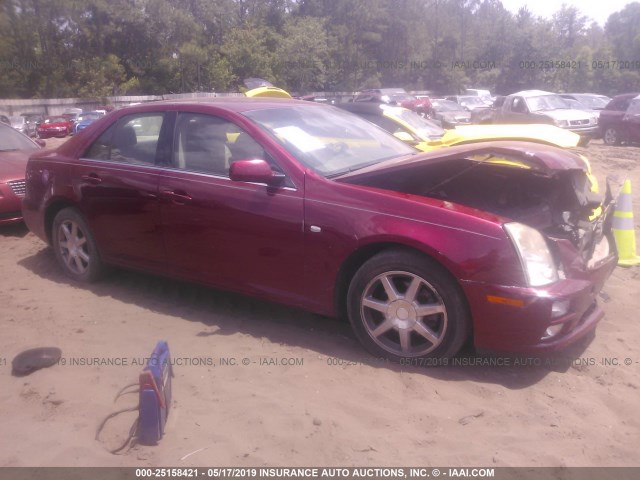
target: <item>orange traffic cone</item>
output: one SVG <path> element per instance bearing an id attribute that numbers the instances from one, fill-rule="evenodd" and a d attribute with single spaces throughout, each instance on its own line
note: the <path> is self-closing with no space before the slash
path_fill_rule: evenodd
<path id="1" fill-rule="evenodd" d="M 613 223 L 612 227 L 616 242 L 619 258 L 618 265 L 623 266 L 631 266 L 640 264 L 640 257 L 637 256 L 636 249 L 636 243 L 633 214 L 631 190 L 631 183 L 628 178 L 624 183 L 621 191 L 616 202 L 616 209 L 614 213 Z"/>

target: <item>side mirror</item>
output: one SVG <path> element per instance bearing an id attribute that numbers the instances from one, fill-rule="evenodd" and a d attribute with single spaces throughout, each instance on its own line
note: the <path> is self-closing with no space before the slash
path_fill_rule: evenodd
<path id="1" fill-rule="evenodd" d="M 236 181 L 258 183 L 264 183 L 268 185 L 277 185 L 284 179 L 284 175 L 273 171 L 269 165 L 265 160 L 257 159 L 252 160 L 240 160 L 232 163 L 229 170 L 229 176 L 232 181 Z"/>

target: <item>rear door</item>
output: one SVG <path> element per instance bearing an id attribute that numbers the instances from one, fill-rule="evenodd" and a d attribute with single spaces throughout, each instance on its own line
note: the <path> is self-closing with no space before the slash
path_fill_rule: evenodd
<path id="1" fill-rule="evenodd" d="M 304 292 L 303 271 L 304 261 L 303 208 L 303 188 L 287 180 L 276 188 L 263 184 L 231 181 L 229 177 L 229 166 L 236 160 L 266 159 L 274 169 L 284 173 L 274 155 L 229 117 L 200 113 L 178 112 L 174 134 L 171 165 L 161 176 L 159 191 L 161 198 L 161 218 L 169 268 L 172 274 L 243 292 L 261 295 L 292 304 L 299 304 Z"/>
<path id="2" fill-rule="evenodd" d="M 165 259 L 163 241 L 159 227 L 160 221 L 158 199 L 158 185 L 160 169 L 157 165 L 161 156 L 160 141 L 165 116 L 163 112 L 129 114 L 123 117 L 108 128 L 84 153 L 74 167 L 73 186 L 80 194 L 82 208 L 103 257 L 111 262 L 158 271 L 165 271 Z"/>
<path id="3" fill-rule="evenodd" d="M 630 104 L 630 100 L 624 97 L 614 99 L 609 103 L 605 109 L 600 112 L 599 119 L 599 125 L 602 132 L 610 126 L 618 128 L 622 128 L 623 123 L 622 120 L 626 111 Z"/>

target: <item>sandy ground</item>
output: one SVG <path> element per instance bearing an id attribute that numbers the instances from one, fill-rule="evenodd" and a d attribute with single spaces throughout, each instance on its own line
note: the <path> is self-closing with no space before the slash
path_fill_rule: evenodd
<path id="1" fill-rule="evenodd" d="M 57 267 L 52 251 L 22 226 L 0 229 L 0 466 L 275 466 L 413 466 L 640 466 L 640 419 L 638 415 L 640 379 L 640 268 L 615 270 L 600 297 L 607 314 L 595 337 L 540 366 L 415 368 L 373 363 L 354 339 L 346 323 L 251 299 L 180 282 L 119 270 L 103 282 L 90 286 L 71 284 Z M 157 447 L 137 446 L 116 457 L 105 450 L 124 440 L 136 414 L 125 414 L 106 425 L 102 441 L 93 440 L 98 423 L 109 412 L 137 404 L 136 395 L 126 395 L 114 403 L 114 396 L 123 386 L 136 381 L 143 361 L 159 338 L 168 340 L 176 363 L 171 410 L 165 436 Z M 634 202 L 636 218 L 640 217 L 640 147 L 606 147 L 595 141 L 586 150 L 601 181 L 607 173 L 631 178 L 638 194 Z M 11 361 L 18 352 L 36 346 L 59 346 L 65 362 L 20 378 L 11 375 Z M 106 360 L 127 365 L 99 365 Z"/>

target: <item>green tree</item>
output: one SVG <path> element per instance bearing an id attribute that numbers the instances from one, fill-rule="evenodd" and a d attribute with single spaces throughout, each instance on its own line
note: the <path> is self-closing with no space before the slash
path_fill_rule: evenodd
<path id="1" fill-rule="evenodd" d="M 326 63 L 330 60 L 328 39 L 323 19 L 312 17 L 295 17 L 288 18 L 283 28 L 283 35 L 278 45 L 276 59 L 274 67 L 278 78 L 282 80 L 285 87 L 292 90 L 303 93 L 314 90 L 324 90 L 326 79 Z"/>

